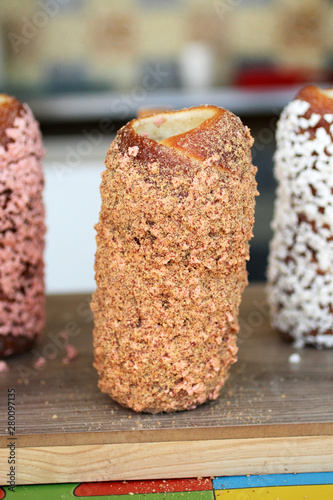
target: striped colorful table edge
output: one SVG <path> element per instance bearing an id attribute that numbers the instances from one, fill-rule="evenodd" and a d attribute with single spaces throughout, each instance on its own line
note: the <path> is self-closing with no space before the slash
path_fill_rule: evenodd
<path id="1" fill-rule="evenodd" d="M 223 476 L 212 478 L 171 479 L 136 481 L 119 481 L 92 483 L 56 484 L 16 486 L 14 491 L 10 490 L 8 486 L 0 487 L 0 499 L 31 500 L 68 500 L 78 498 L 85 498 L 89 500 L 109 499 L 116 500 L 218 500 L 228 499 L 232 500 L 255 499 L 280 500 L 333 500 L 333 472 L 316 473 L 283 474 L 236 476 Z"/>

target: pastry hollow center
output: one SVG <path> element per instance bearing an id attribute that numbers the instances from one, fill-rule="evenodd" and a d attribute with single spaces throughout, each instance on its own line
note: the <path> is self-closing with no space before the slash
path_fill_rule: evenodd
<path id="1" fill-rule="evenodd" d="M 202 123 L 216 114 L 216 110 L 211 108 L 202 108 L 200 109 L 187 110 L 176 112 L 162 113 L 146 117 L 136 120 L 133 124 L 133 129 L 137 134 L 151 139 L 160 142 L 176 135 L 182 134 L 191 130 L 201 125 Z"/>
<path id="2" fill-rule="evenodd" d="M 7 96 L 9 95 L 4 94 L 0 94 L 0 106 L 6 103 L 9 103 L 7 102 L 11 99 Z"/>
<path id="3" fill-rule="evenodd" d="M 333 99 L 333 88 L 329 88 L 327 89 L 321 89 L 320 91 L 327 97 L 331 99 Z"/>

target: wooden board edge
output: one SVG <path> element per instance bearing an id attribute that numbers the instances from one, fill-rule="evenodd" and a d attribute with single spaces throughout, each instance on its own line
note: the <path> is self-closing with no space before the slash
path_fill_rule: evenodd
<path id="1" fill-rule="evenodd" d="M 161 442 L 149 443 L 126 443 L 90 445 L 16 448 L 16 484 L 33 484 L 120 480 L 178 478 L 184 477 L 284 473 L 315 472 L 332 470 L 333 460 L 333 436 L 304 436 L 281 438 L 263 438 Z M 0 454 L 0 484 L 6 484 L 8 471 L 8 450 L 1 449 Z"/>
<path id="2" fill-rule="evenodd" d="M 333 422 L 320 423 L 279 424 L 269 425 L 264 424 L 258 425 L 215 427 L 211 427 L 168 429 L 133 430 L 128 431 L 81 432 L 38 434 L 16 435 L 17 441 L 17 446 L 21 448 L 28 447 L 43 446 L 62 446 L 65 438 L 68 445 L 94 445 L 103 444 L 136 443 L 182 441 L 228 439 L 265 438 L 328 435 L 333 435 Z M 2 435 L 0 438 L 0 449 L 7 447 L 9 437 Z"/>

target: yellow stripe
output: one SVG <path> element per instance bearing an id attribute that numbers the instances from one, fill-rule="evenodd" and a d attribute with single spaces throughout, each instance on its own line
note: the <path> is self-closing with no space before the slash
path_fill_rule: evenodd
<path id="1" fill-rule="evenodd" d="M 333 500 L 333 484 L 329 485 L 312 485 L 272 487 L 248 488 L 225 490 L 215 490 L 216 500 L 264 500 Z"/>

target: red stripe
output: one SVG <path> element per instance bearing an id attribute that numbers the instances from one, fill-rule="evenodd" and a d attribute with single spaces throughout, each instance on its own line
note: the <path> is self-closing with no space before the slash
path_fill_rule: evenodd
<path id="1" fill-rule="evenodd" d="M 212 490 L 212 482 L 210 478 L 203 478 L 201 479 L 195 478 L 189 479 L 178 479 L 139 481 L 120 481 L 93 483 L 82 483 L 75 488 L 74 495 L 84 497 L 110 495 L 119 495 L 132 493 L 135 494 L 158 493 L 192 491 L 197 491 Z"/>

